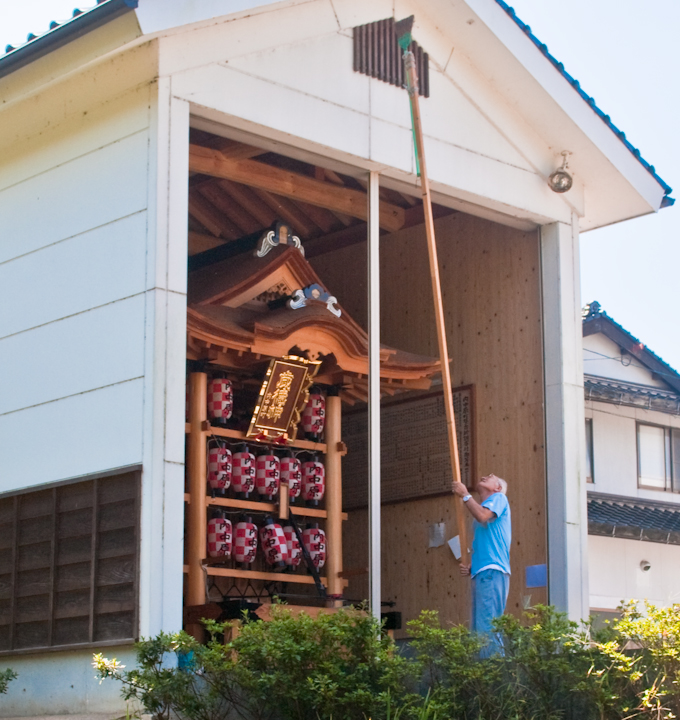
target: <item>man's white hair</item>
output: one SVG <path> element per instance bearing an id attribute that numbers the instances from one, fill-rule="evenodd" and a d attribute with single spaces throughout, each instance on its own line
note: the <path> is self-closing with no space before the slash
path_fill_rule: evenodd
<path id="1" fill-rule="evenodd" d="M 507 483 L 504 479 L 496 477 L 501 488 L 499 492 L 503 493 L 501 494 L 507 495 Z"/>

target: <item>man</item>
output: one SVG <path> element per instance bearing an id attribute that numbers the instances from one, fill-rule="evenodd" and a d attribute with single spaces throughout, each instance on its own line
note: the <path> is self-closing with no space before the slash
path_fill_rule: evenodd
<path id="1" fill-rule="evenodd" d="M 504 613 L 508 595 L 510 575 L 511 513 L 506 495 L 507 483 L 493 474 L 480 478 L 476 487 L 481 502 L 475 501 L 463 483 L 454 482 L 454 492 L 462 498 L 465 506 L 473 518 L 474 530 L 471 565 L 460 564 L 461 575 L 472 575 L 472 630 L 489 639 L 489 644 L 482 649 L 481 656 L 486 657 L 501 650 L 501 641 L 492 631 L 492 620 Z"/>

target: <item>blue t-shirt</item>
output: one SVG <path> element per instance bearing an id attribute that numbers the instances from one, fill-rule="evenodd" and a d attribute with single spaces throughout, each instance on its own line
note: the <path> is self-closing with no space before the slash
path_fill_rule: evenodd
<path id="1" fill-rule="evenodd" d="M 510 574 L 510 564 L 509 557 L 511 541 L 511 516 L 509 504 L 506 496 L 501 493 L 494 493 L 484 501 L 481 505 L 495 513 L 496 517 L 490 520 L 485 526 L 473 520 L 474 533 L 472 549 L 471 575 L 474 576 L 482 570 L 491 566 L 505 573 Z"/>

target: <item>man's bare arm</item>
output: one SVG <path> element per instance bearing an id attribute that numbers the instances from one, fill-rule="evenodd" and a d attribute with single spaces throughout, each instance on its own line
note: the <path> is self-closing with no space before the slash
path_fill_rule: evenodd
<path id="1" fill-rule="evenodd" d="M 474 498 L 470 497 L 465 504 L 466 507 L 475 520 L 476 520 L 481 524 L 485 525 L 496 517 L 496 514 L 492 511 L 480 505 Z M 462 497 L 468 495 L 469 493 L 465 485 L 461 483 L 455 482 L 453 484 L 454 493 Z"/>

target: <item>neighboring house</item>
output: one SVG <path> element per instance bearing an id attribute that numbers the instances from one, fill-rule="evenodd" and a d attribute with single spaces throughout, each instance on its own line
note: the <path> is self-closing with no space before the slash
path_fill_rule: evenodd
<path id="1" fill-rule="evenodd" d="M 269 362 L 293 350 L 322 362 L 317 380 L 327 395 L 330 422 L 323 442 L 304 440 L 295 450 L 326 455 L 329 489 L 325 507 L 297 508 L 302 519 L 321 522 L 329 536 L 326 577 L 333 605 L 375 596 L 408 621 L 425 608 L 438 608 L 445 622 L 469 618 L 469 589 L 444 541 L 458 532 L 443 421 L 435 374 L 438 350 L 408 99 L 401 85 L 393 18 L 414 14 L 423 95 L 422 110 L 453 380 L 458 389 L 465 480 L 490 471 L 508 479 L 514 527 L 509 612 L 548 600 L 576 619 L 588 614 L 586 483 L 578 233 L 657 211 L 672 204 L 671 190 L 621 132 L 502 0 L 410 0 L 406 2 L 341 0 L 106 0 L 0 58 L 0 307 L 0 584 L 0 659 L 18 671 L 0 710 L 5 715 L 124 713 L 115 683 L 99 685 L 92 679 L 91 653 L 101 649 L 129 664 L 135 638 L 197 625 L 207 603 L 270 599 L 272 585 L 298 603 L 319 600 L 312 574 L 271 575 L 260 555 L 253 571 L 205 558 L 207 512 L 248 510 L 262 526 L 266 507 L 252 499 L 206 495 L 207 444 L 242 443 Z M 234 389 L 234 417 L 225 429 L 207 422 L 206 386 L 218 374 L 228 374 Z M 255 244 L 281 222 L 306 250 L 278 247 L 264 258 L 253 258 Z M 551 191 L 547 179 L 561 164 L 566 151 L 574 186 L 564 194 Z M 386 501 L 367 508 L 368 478 Z M 338 303 L 316 303 L 327 291 Z"/>
<path id="2" fill-rule="evenodd" d="M 596 301 L 585 307 L 583 325 L 588 494 L 590 604 L 593 614 L 604 617 L 613 615 L 618 604 L 627 599 L 647 600 L 660 606 L 680 602 L 680 375 L 603 311 Z"/>

